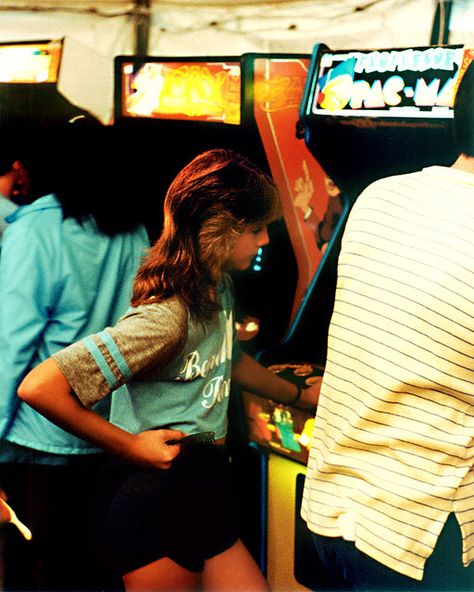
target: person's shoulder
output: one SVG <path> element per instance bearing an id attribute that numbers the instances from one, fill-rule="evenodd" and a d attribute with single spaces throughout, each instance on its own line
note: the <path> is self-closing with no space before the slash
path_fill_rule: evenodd
<path id="1" fill-rule="evenodd" d="M 139 318 L 154 320 L 170 319 L 171 316 L 178 324 L 187 324 L 188 318 L 188 310 L 182 299 L 177 296 L 173 296 L 163 300 L 152 298 L 141 304 L 130 308 L 122 318 L 141 317 Z"/>
<path id="2" fill-rule="evenodd" d="M 139 224 L 128 233 L 133 237 L 133 238 L 139 242 L 143 243 L 146 248 L 150 247 L 150 239 L 146 228 L 143 224 Z"/>
<path id="3" fill-rule="evenodd" d="M 60 249 L 61 241 L 62 209 L 56 203 L 53 195 L 47 195 L 28 205 L 21 206 L 7 217 L 8 227 L 4 234 L 3 238 L 5 249 L 8 245 L 12 245 L 15 251 L 20 244 L 31 252 L 35 251 L 44 253 L 50 250 L 50 254 Z M 41 245 L 41 250 L 32 248 Z"/>
<path id="4" fill-rule="evenodd" d="M 415 180 L 420 177 L 425 175 L 424 169 L 415 171 L 386 176 L 381 178 L 374 181 L 368 186 L 366 190 L 374 189 L 382 187 L 392 186 L 403 183 L 408 181 Z"/>
<path id="5" fill-rule="evenodd" d="M 12 215 L 18 208 L 16 204 L 4 195 L 0 194 L 0 217 L 4 219 Z"/>
<path id="6" fill-rule="evenodd" d="M 421 186 L 420 183 L 425 183 L 427 176 L 426 169 L 414 171 L 382 177 L 373 181 L 366 187 L 361 192 L 357 199 L 355 204 L 359 207 L 368 200 L 372 198 L 381 198 L 385 195 L 389 195 L 395 192 L 412 192 L 416 186 Z"/>
<path id="7" fill-rule="evenodd" d="M 61 207 L 56 197 L 52 194 L 48 194 L 35 200 L 35 201 L 30 204 L 18 207 L 10 217 L 11 224 L 20 220 L 25 220 L 30 221 L 39 216 L 48 215 L 54 212 L 54 215 L 61 214 Z"/>
<path id="8" fill-rule="evenodd" d="M 222 277 L 221 282 L 219 288 L 221 302 L 224 306 L 227 304 L 233 305 L 234 295 L 234 282 L 232 277 L 229 273 L 224 273 Z"/>
<path id="9" fill-rule="evenodd" d="M 234 282 L 232 276 L 228 273 L 223 273 L 221 281 L 220 288 L 222 292 L 233 292 L 234 288 Z"/>
<path id="10" fill-rule="evenodd" d="M 128 310 L 119 320 L 115 328 L 122 336 L 131 336 L 135 342 L 144 341 L 149 342 L 149 349 L 161 348 L 163 343 L 177 350 L 181 349 L 187 338 L 189 325 L 189 317 L 187 307 L 179 297 L 175 296 L 159 301 L 151 299 L 144 303 L 136 306 L 131 306 Z"/>

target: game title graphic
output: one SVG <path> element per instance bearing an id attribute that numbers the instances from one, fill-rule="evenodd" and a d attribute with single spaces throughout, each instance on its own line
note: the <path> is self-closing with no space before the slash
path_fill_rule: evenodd
<path id="1" fill-rule="evenodd" d="M 254 90 L 255 98 L 262 110 L 268 113 L 289 109 L 298 108 L 303 94 L 305 80 L 300 76 L 275 76 L 268 79 L 256 81 Z"/>
<path id="2" fill-rule="evenodd" d="M 142 65 L 136 70 L 132 63 L 124 64 L 122 80 L 124 115 L 166 119 L 186 119 L 212 121 L 234 124 L 240 123 L 241 92 L 240 87 L 240 63 L 172 62 L 149 62 Z"/>
<path id="3" fill-rule="evenodd" d="M 57 82 L 62 49 L 62 41 L 46 41 L 44 42 L 31 42 L 0 44 L 0 83 L 50 83 Z"/>
<path id="4" fill-rule="evenodd" d="M 349 116 L 451 118 L 458 72 L 463 58 L 463 49 L 450 47 L 433 47 L 426 49 L 413 49 L 361 52 L 325 53 L 321 57 L 316 87 L 312 105 L 312 112 L 319 114 Z"/>

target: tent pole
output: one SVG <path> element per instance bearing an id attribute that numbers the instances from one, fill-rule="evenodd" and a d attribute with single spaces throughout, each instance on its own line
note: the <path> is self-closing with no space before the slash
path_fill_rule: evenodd
<path id="1" fill-rule="evenodd" d="M 134 12 L 135 16 L 135 54 L 138 56 L 146 56 L 148 51 L 151 10 L 151 0 L 135 0 L 135 8 Z"/>
<path id="2" fill-rule="evenodd" d="M 453 3 L 452 0 L 437 0 L 435 13 L 432 28 L 430 45 L 449 44 L 450 24 Z"/>

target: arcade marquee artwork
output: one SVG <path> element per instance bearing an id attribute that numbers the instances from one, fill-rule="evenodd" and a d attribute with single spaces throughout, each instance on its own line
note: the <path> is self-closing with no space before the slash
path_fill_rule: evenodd
<path id="1" fill-rule="evenodd" d="M 317 85 L 312 110 L 314 114 L 330 113 L 334 115 L 352 116 L 428 118 L 446 117 L 453 104 L 454 96 L 460 73 L 472 59 L 472 50 L 466 50 L 462 47 L 431 47 L 426 49 L 413 49 L 364 52 L 331 52 L 323 54 L 319 67 Z"/>
<path id="2" fill-rule="evenodd" d="M 167 61 L 159 62 L 148 61 L 136 69 L 133 63 L 123 64 L 123 103 L 125 107 L 125 115 L 156 118 L 189 119 L 220 122 L 236 125 L 240 123 L 240 64 L 236 62 L 204 62 L 200 63 Z"/>
<path id="3" fill-rule="evenodd" d="M 0 44 L 0 83 L 56 83 L 58 78 L 63 46 L 63 39 L 57 40 L 33 41 L 3 43 Z"/>

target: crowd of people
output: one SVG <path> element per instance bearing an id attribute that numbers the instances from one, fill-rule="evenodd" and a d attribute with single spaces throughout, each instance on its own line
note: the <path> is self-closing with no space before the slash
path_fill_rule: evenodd
<path id="1" fill-rule="evenodd" d="M 474 579 L 474 444 L 473 338 L 474 150 L 474 64 L 470 64 L 456 95 L 454 130 L 460 157 L 449 167 L 436 166 L 373 183 L 359 196 L 350 214 L 343 237 L 334 310 L 329 330 L 328 357 L 322 384 L 302 390 L 272 372 L 242 350 L 236 337 L 231 273 L 246 269 L 261 247 L 269 242 L 267 227 L 282 214 L 275 182 L 243 155 L 220 147 L 199 154 L 177 174 L 163 199 L 163 228 L 152 246 L 142 219 L 121 206 L 130 188 L 107 155 L 114 138 L 112 130 L 84 116 L 42 134 L 28 121 L 5 120 L 14 137 L 0 134 L 0 184 L 3 230 L 0 257 L 0 487 L 18 515 L 35 533 L 30 542 L 15 528 L 2 529 L 5 591 L 179 590 L 266 591 L 270 587 L 241 540 L 233 508 L 232 470 L 226 440 L 231 383 L 285 405 L 317 411 L 301 512 L 314 539 L 314 548 L 327 570 L 325 584 L 335 590 L 427 590 L 472 591 Z"/>

